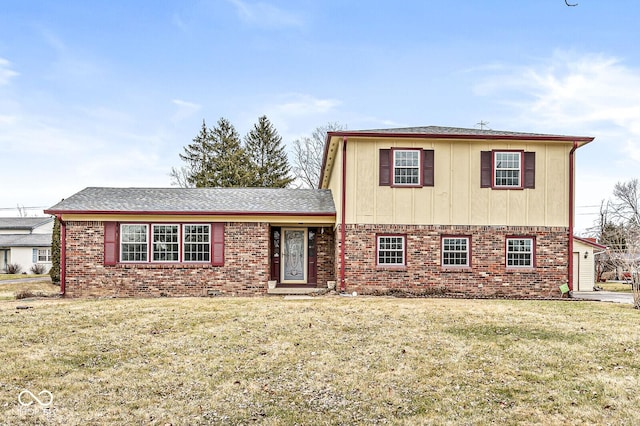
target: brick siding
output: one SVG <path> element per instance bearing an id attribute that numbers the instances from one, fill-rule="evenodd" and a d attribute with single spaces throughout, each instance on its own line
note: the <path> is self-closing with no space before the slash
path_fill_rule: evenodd
<path id="1" fill-rule="evenodd" d="M 174 264 L 120 264 L 113 266 L 104 266 L 104 224 L 100 222 L 68 221 L 66 227 L 66 295 L 72 297 L 118 297 L 141 296 L 147 297 L 170 296 L 205 296 L 212 292 L 227 295 L 260 295 L 266 293 L 269 269 L 268 261 L 269 233 L 268 223 L 225 223 L 225 259 L 224 266 Z"/>
<path id="2" fill-rule="evenodd" d="M 316 237 L 317 251 L 317 257 L 318 261 L 317 268 L 317 288 L 327 288 L 327 282 L 336 280 L 334 261 L 335 257 L 334 252 L 334 236 L 332 227 L 325 227 L 323 228 L 318 228 L 318 232 Z"/>
<path id="3" fill-rule="evenodd" d="M 345 278 L 346 292 L 356 291 L 363 294 L 379 294 L 410 293 L 420 295 L 458 295 L 468 297 L 513 297 L 536 298 L 560 297 L 559 286 L 568 280 L 568 228 L 564 227 L 454 226 L 398 225 L 347 225 L 346 230 Z M 380 234 L 406 234 L 406 267 L 376 266 L 376 236 Z M 441 267 L 441 239 L 443 235 L 471 236 L 471 268 Z M 510 236 L 535 237 L 535 267 L 530 269 L 506 268 L 505 239 Z M 336 231 L 335 247 L 336 259 L 336 277 L 340 278 L 340 224 Z"/>

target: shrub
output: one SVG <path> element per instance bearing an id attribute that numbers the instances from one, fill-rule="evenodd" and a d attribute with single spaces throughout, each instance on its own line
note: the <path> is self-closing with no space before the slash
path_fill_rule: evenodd
<path id="1" fill-rule="evenodd" d="M 22 267 L 18 264 L 12 263 L 14 264 L 7 264 L 6 266 L 6 270 L 7 274 L 20 274 L 22 270 Z"/>
<path id="2" fill-rule="evenodd" d="M 46 271 L 46 266 L 42 264 L 35 264 L 31 267 L 30 271 L 34 274 L 40 275 L 45 273 Z"/>
<path id="3" fill-rule="evenodd" d="M 41 291 L 35 291 L 31 289 L 24 289 L 18 291 L 14 293 L 16 301 L 17 300 L 37 297 L 48 297 L 52 296 L 48 294 Z"/>

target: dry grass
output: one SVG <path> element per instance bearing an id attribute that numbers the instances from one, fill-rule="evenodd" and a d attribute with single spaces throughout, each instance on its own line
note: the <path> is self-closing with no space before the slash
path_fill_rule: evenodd
<path id="1" fill-rule="evenodd" d="M 637 391 L 640 387 L 640 343 L 639 312 L 628 306 L 587 302 L 564 302 L 320 297 L 312 300 L 283 300 L 279 298 L 218 298 L 86 300 L 41 300 L 28 303 L 32 309 L 16 310 L 24 301 L 0 302 L 2 361 L 0 371 L 0 424 L 137 424 L 142 425 L 283 424 L 639 424 Z M 36 393 L 47 388 L 55 399 L 49 410 L 20 408 L 16 397 L 23 388 Z"/>
<path id="2" fill-rule="evenodd" d="M 31 281 L 18 283 L 4 284 L 0 283 L 0 300 L 4 300 L 29 297 L 50 297 L 58 295 L 60 292 L 60 287 L 56 285 L 53 285 L 48 277 L 43 277 L 42 281 Z"/>
<path id="3" fill-rule="evenodd" d="M 631 293 L 632 291 L 631 284 L 623 282 L 607 282 L 603 283 L 598 283 L 596 284 L 606 291 L 620 292 L 624 292 Z"/>

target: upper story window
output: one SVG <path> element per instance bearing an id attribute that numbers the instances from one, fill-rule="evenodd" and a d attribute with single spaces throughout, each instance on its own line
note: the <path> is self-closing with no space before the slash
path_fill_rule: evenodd
<path id="1" fill-rule="evenodd" d="M 405 266 L 405 243 L 406 237 L 403 235 L 386 235 L 386 236 L 377 236 L 377 264 L 381 266 Z"/>
<path id="2" fill-rule="evenodd" d="M 521 187 L 521 152 L 494 152 L 494 187 Z"/>
<path id="3" fill-rule="evenodd" d="M 469 237 L 442 237 L 442 265 L 449 267 L 466 267 L 470 266 L 470 250 Z"/>
<path id="4" fill-rule="evenodd" d="M 506 239 L 506 263 L 507 267 L 517 267 L 534 268 L 534 239 L 530 237 L 523 238 L 517 237 L 518 238 L 511 237 Z"/>
<path id="5" fill-rule="evenodd" d="M 417 150 L 393 150 L 393 167 L 394 185 L 408 185 L 415 186 L 420 185 L 420 179 L 421 161 L 420 157 L 421 151 Z"/>
<path id="6" fill-rule="evenodd" d="M 535 152 L 515 151 L 504 151 L 497 150 L 493 151 L 481 151 L 481 188 L 506 189 L 534 189 L 536 181 L 535 170 L 536 159 Z"/>
<path id="7" fill-rule="evenodd" d="M 379 149 L 379 186 L 411 187 L 430 186 L 434 186 L 434 150 L 429 150 L 413 148 L 395 148 L 391 149 Z"/>

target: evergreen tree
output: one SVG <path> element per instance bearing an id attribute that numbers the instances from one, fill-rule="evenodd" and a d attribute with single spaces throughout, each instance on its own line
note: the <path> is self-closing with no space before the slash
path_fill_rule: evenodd
<path id="1" fill-rule="evenodd" d="M 196 184 L 196 186 L 223 187 L 245 187 L 250 185 L 253 181 L 253 171 L 247 155 L 241 144 L 240 137 L 233 125 L 226 118 L 220 118 L 216 127 L 210 130 L 211 154 L 207 168 L 204 174 L 205 178 L 203 184 Z"/>
<path id="2" fill-rule="evenodd" d="M 53 283 L 59 285 L 61 280 L 60 274 L 61 268 L 61 247 L 60 226 L 60 222 L 56 216 L 54 223 L 52 234 L 51 257 L 52 265 L 49 274 Z"/>
<path id="3" fill-rule="evenodd" d="M 290 175 L 290 167 L 281 137 L 266 116 L 261 116 L 253 128 L 244 138 L 245 145 L 245 149 L 250 160 L 254 174 L 251 186 L 262 187 L 286 187 L 294 180 Z"/>
<path id="4" fill-rule="evenodd" d="M 184 154 L 179 154 L 180 158 L 187 163 L 186 167 L 179 170 L 172 168 L 171 175 L 174 180 L 182 186 L 191 186 L 200 187 L 207 186 L 207 176 L 211 161 L 212 151 L 211 131 L 207 128 L 204 120 L 203 120 L 201 129 L 194 139 L 193 142 L 184 148 Z M 183 176 L 186 175 L 186 180 Z"/>
<path id="5" fill-rule="evenodd" d="M 178 169 L 174 167 L 171 171 L 172 183 L 184 187 L 243 187 L 250 186 L 254 181 L 254 172 L 248 157 L 241 143 L 239 135 L 232 124 L 226 118 L 220 118 L 216 127 L 208 129 L 204 120 L 200 131 L 191 144 L 184 147 L 184 153 L 178 155 L 187 165 Z"/>

